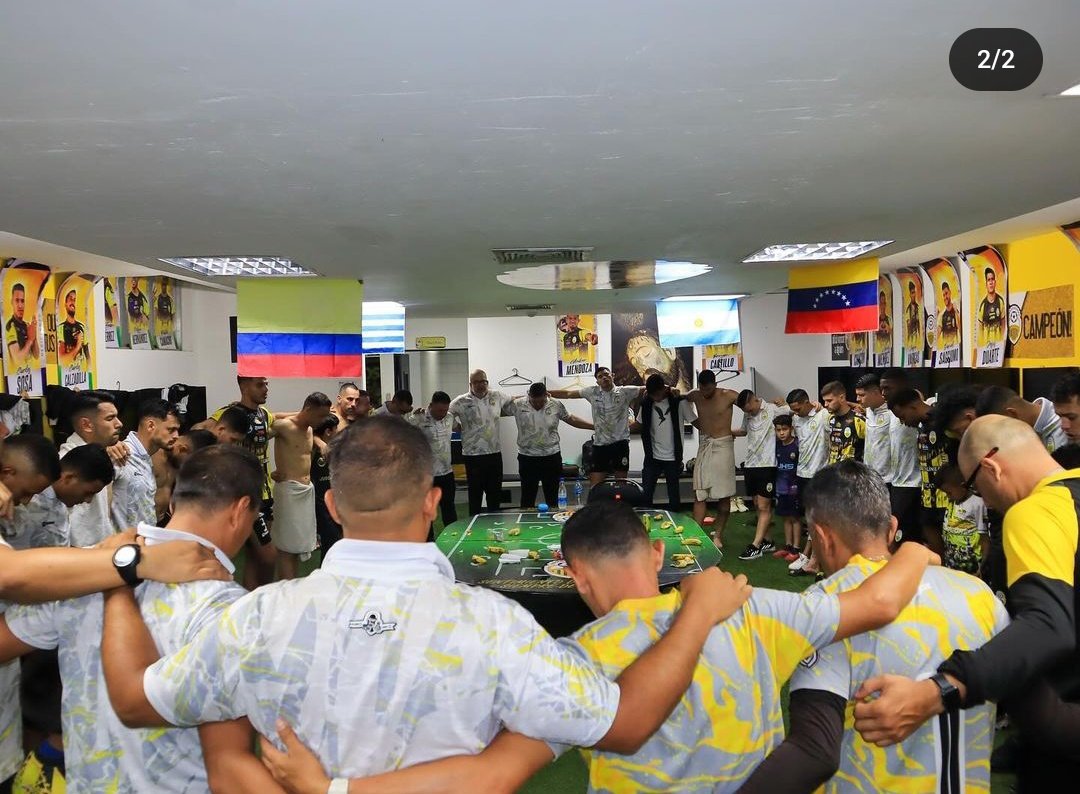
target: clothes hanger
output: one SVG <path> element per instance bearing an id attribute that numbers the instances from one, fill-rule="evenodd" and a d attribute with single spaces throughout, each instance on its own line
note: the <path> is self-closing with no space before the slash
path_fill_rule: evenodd
<path id="1" fill-rule="evenodd" d="M 502 386 L 515 385 L 531 385 L 532 381 L 520 375 L 517 368 L 511 369 L 512 375 L 498 381 L 498 385 Z"/>

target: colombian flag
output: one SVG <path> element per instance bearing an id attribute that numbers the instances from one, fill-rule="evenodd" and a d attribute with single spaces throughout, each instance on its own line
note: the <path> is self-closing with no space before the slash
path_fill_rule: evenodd
<path id="1" fill-rule="evenodd" d="M 237 349 L 238 375 L 257 377 L 359 377 L 362 373 L 362 340 L 361 327 L 363 284 L 357 280 L 310 278 L 238 279 L 237 286 Z"/>
<path id="2" fill-rule="evenodd" d="M 789 271 L 788 311 L 785 332 L 791 334 L 856 332 L 877 329 L 879 319 L 877 285 L 879 270 L 879 260 L 875 257 L 848 262 L 796 267 Z"/>

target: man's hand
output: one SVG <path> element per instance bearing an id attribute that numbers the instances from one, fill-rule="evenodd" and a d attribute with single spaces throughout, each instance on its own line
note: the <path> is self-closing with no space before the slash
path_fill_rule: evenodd
<path id="1" fill-rule="evenodd" d="M 788 404 L 781 398 L 777 398 L 771 401 L 775 406 L 779 407 L 783 407 Z"/>
<path id="2" fill-rule="evenodd" d="M 232 577 L 218 561 L 211 550 L 195 542 L 187 541 L 172 541 L 162 544 L 144 547 L 141 558 L 136 571 L 139 578 L 165 583 L 180 583 L 204 580 L 230 581 Z"/>
<path id="3" fill-rule="evenodd" d="M 114 550 L 122 546 L 138 543 L 139 539 L 134 530 L 130 530 L 122 533 L 116 533 L 104 539 L 96 545 L 100 548 L 109 549 Z"/>
<path id="4" fill-rule="evenodd" d="M 706 609 L 713 623 L 720 623 L 738 611 L 751 595 L 752 589 L 745 575 L 734 576 L 715 567 L 687 577 L 681 582 L 680 587 L 685 603 L 683 608 L 701 608 Z"/>
<path id="5" fill-rule="evenodd" d="M 292 794 L 326 794 L 331 782 L 317 757 L 302 743 L 288 724 L 279 719 L 276 726 L 278 735 L 285 748 L 284 752 L 280 751 L 264 737 L 260 737 L 261 759 L 263 763 L 270 771 L 276 781 Z"/>
<path id="6" fill-rule="evenodd" d="M 917 682 L 903 676 L 891 675 L 881 675 L 867 680 L 854 695 L 856 703 L 854 708 L 855 728 L 866 742 L 882 747 L 902 742 L 929 718 L 944 711 L 938 686 L 929 679 Z M 875 692 L 880 695 L 874 699 L 869 698 Z"/>
<path id="7" fill-rule="evenodd" d="M 123 466 L 127 463 L 130 453 L 128 446 L 122 442 L 118 442 L 110 446 L 106 447 L 106 451 L 110 459 L 115 466 Z"/>

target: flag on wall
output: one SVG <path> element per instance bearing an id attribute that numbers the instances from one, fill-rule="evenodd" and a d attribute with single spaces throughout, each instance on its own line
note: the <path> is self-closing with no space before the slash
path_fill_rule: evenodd
<path id="1" fill-rule="evenodd" d="M 237 282 L 237 359 L 239 375 L 255 377 L 359 377 L 362 373 L 362 342 L 361 323 L 363 287 L 361 281 L 342 279 L 301 278 L 275 278 L 271 279 L 242 279 Z"/>
<path id="2" fill-rule="evenodd" d="M 364 354 L 392 354 L 405 352 L 405 306 L 396 302 L 364 302 L 362 321 L 363 349 Z"/>
<path id="3" fill-rule="evenodd" d="M 734 299 L 714 299 L 710 300 L 667 300 L 656 303 L 657 325 L 661 344 L 666 347 L 675 347 L 736 344 L 741 341 L 740 334 L 738 301 Z"/>
<path id="4" fill-rule="evenodd" d="M 795 267 L 789 271 L 788 311 L 785 332 L 791 334 L 873 331 L 878 328 L 878 289 L 879 265 L 876 256 L 851 262 Z"/>

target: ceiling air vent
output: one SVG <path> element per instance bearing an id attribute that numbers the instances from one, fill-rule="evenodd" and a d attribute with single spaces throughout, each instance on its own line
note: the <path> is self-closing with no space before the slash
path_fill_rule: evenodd
<path id="1" fill-rule="evenodd" d="M 518 305 L 507 305 L 505 309 L 509 312 L 530 312 L 534 313 L 542 311 L 549 311 L 554 308 L 554 304 L 522 304 Z"/>
<path id="2" fill-rule="evenodd" d="M 595 248 L 591 247 L 526 248 L 491 249 L 497 262 L 503 265 L 526 265 L 567 263 L 589 261 Z"/>

